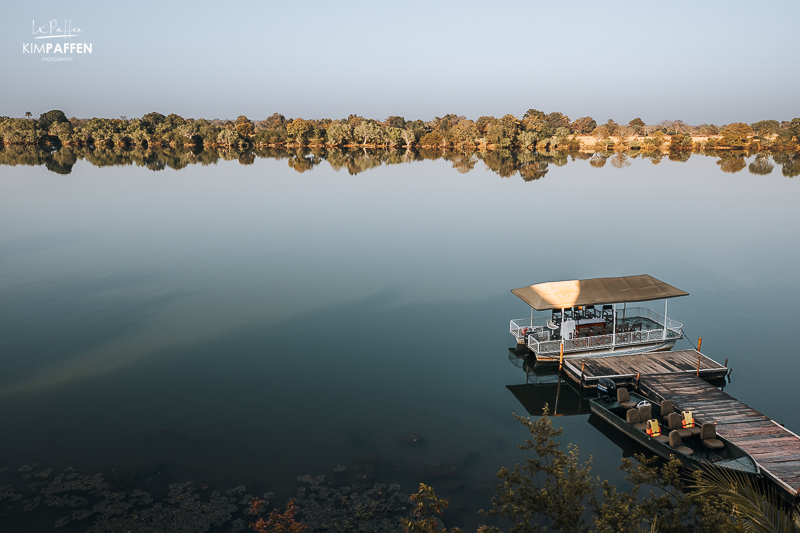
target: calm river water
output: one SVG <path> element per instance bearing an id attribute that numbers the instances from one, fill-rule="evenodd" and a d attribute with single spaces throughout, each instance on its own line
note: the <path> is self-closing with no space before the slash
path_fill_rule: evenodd
<path id="1" fill-rule="evenodd" d="M 734 368 L 726 391 L 800 433 L 800 359 L 795 341 L 800 320 L 800 210 L 800 181 L 782 176 L 779 165 L 768 175 L 722 172 L 714 157 L 693 156 L 687 162 L 631 160 L 629 165 L 595 167 L 584 159 L 553 167 L 543 179 L 502 178 L 479 162 L 463 174 L 445 159 L 384 166 L 353 176 L 323 164 L 300 174 L 280 160 L 258 158 L 248 166 L 229 161 L 158 172 L 131 166 L 100 168 L 79 160 L 68 176 L 49 172 L 44 166 L 0 168 L 0 469 L 33 464 L 92 472 L 116 466 L 143 479 L 195 480 L 227 486 L 249 483 L 287 498 L 294 493 L 299 474 L 329 474 L 336 465 L 378 464 L 379 476 L 412 492 L 420 480 L 443 485 L 442 494 L 467 507 L 453 523 L 480 521 L 475 509 L 488 506 L 487 486 L 499 468 L 525 459 L 517 447 L 528 435 L 511 413 L 528 414 L 507 385 L 525 384 L 526 374 L 509 362 L 509 319 L 528 315 L 530 309 L 508 290 L 543 281 L 648 273 L 691 293 L 669 303 L 669 316 L 681 322 L 693 341 L 703 336 L 703 353 Z M 595 473 L 618 483 L 621 449 L 580 415 L 554 419 L 585 456 L 594 455 Z"/>

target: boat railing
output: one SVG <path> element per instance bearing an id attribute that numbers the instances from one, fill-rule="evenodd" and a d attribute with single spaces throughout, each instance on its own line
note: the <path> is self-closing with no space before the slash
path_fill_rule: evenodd
<path id="1" fill-rule="evenodd" d="M 539 338 L 546 330 L 549 338 L 549 331 L 546 325 L 547 317 L 535 317 L 533 321 L 529 318 L 512 319 L 510 322 L 510 333 L 516 337 L 520 341 L 524 340 L 527 335 L 534 332 Z"/>
<path id="2" fill-rule="evenodd" d="M 624 322 L 630 323 L 630 319 L 642 318 L 651 321 L 651 329 L 645 329 L 633 331 L 620 331 L 613 333 L 568 339 L 564 339 L 564 352 L 569 353 L 597 349 L 606 349 L 611 347 L 644 344 L 673 339 L 678 339 L 682 337 L 682 324 L 646 307 L 628 307 L 623 309 L 618 309 L 616 317 L 618 326 Z M 558 354 L 561 349 L 561 340 L 553 340 L 551 331 L 546 325 L 548 316 L 540 316 L 533 319 L 527 318 L 514 319 L 510 321 L 510 331 L 520 342 L 524 342 L 529 348 L 538 354 Z M 657 327 L 652 327 L 653 322 Z"/>
<path id="3" fill-rule="evenodd" d="M 646 318 L 656 323 L 662 328 L 666 325 L 667 329 L 681 336 L 683 324 L 672 319 L 666 318 L 661 314 L 649 308 L 643 307 L 631 307 L 617 310 L 617 320 L 620 321 L 625 319 L 638 318 Z"/>

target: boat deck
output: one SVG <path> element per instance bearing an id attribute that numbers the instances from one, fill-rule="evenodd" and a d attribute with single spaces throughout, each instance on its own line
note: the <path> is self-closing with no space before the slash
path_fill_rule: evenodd
<path id="1" fill-rule="evenodd" d="M 622 355 L 607 355 L 600 357 L 573 357 L 563 361 L 564 370 L 569 377 L 586 388 L 595 388 L 599 379 L 608 378 L 619 384 L 633 384 L 638 374 L 642 377 L 655 374 L 697 375 L 699 362 L 699 377 L 708 380 L 723 378 L 729 373 L 727 367 L 693 349 Z"/>
<path id="2" fill-rule="evenodd" d="M 641 376 L 638 389 L 653 401 L 670 400 L 680 410 L 691 411 L 699 422 L 715 422 L 717 433 L 747 452 L 759 465 L 764 475 L 772 480 L 796 501 L 800 498 L 800 437 L 766 416 L 690 373 L 669 374 Z"/>

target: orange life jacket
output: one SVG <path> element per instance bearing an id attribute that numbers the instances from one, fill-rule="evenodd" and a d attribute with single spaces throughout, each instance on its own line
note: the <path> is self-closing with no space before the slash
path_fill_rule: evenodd
<path id="1" fill-rule="evenodd" d="M 683 412 L 683 416 L 682 425 L 683 428 L 690 428 L 695 426 L 695 423 L 693 417 L 692 412 Z"/>
<path id="2" fill-rule="evenodd" d="M 646 432 L 648 436 L 655 437 L 660 436 L 661 432 L 659 424 L 657 419 L 652 419 L 647 421 Z"/>

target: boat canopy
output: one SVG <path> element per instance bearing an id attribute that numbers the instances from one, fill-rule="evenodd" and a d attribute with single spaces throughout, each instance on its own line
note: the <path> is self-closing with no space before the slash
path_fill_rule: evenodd
<path id="1" fill-rule="evenodd" d="M 512 290 L 512 292 L 536 310 L 564 309 L 576 306 L 636 302 L 665 299 L 688 295 L 686 292 L 645 274 L 641 275 L 552 282 L 542 283 Z"/>

